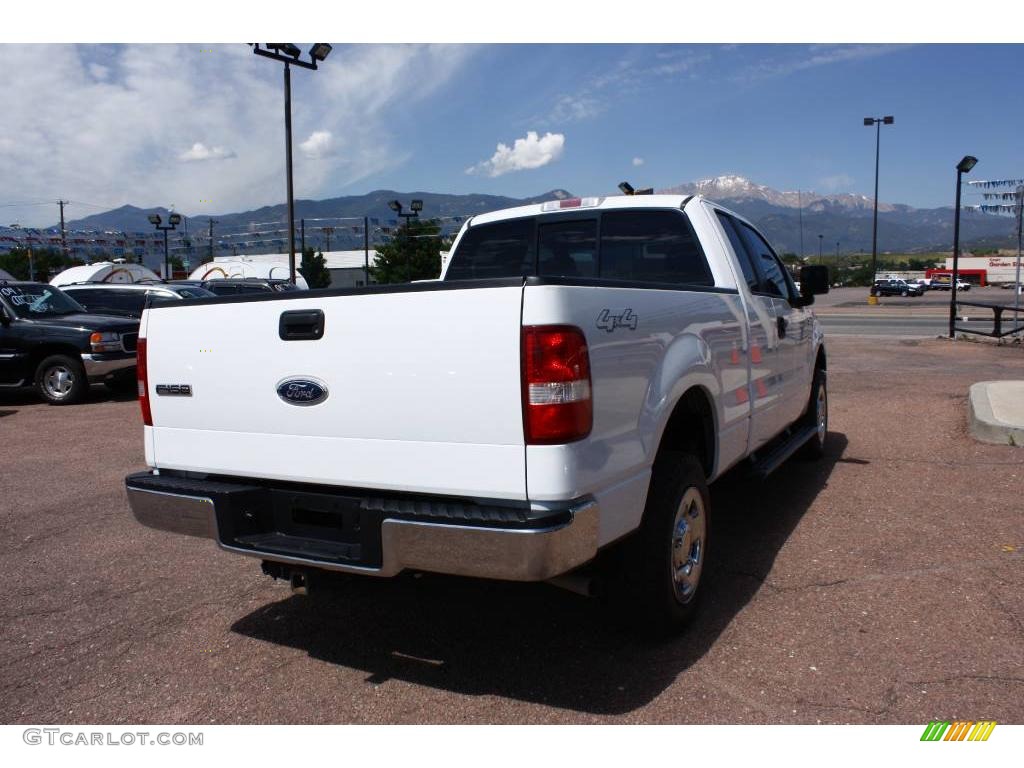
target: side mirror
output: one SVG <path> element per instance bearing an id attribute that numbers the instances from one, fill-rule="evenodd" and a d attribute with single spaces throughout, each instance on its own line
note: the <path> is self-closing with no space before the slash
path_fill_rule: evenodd
<path id="1" fill-rule="evenodd" d="M 801 296 L 805 306 L 813 303 L 815 295 L 827 294 L 829 290 L 829 275 L 827 267 L 818 265 L 801 266 L 800 273 Z"/>

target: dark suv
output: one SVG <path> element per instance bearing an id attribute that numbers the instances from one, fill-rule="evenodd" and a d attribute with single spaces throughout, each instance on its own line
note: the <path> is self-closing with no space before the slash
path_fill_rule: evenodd
<path id="1" fill-rule="evenodd" d="M 212 296 L 212 293 L 199 286 L 171 284 L 161 282 L 121 284 L 109 283 L 78 283 L 61 286 L 61 289 L 92 313 L 115 315 L 139 319 L 147 303 L 154 303 Z"/>
<path id="2" fill-rule="evenodd" d="M 61 405 L 79 402 L 85 397 L 90 383 L 102 382 L 115 389 L 134 385 L 139 324 L 137 320 L 91 313 L 58 288 L 44 283 L 0 281 L 0 388 L 35 386 L 42 397 L 52 404 Z"/>

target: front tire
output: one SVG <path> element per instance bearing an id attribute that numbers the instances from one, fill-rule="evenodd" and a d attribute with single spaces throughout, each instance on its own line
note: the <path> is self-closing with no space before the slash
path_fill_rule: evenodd
<path id="1" fill-rule="evenodd" d="M 79 403 L 84 399 L 89 387 L 85 371 L 82 362 L 66 355 L 53 355 L 44 359 L 37 368 L 35 382 L 40 395 L 51 405 L 65 405 Z"/>
<path id="2" fill-rule="evenodd" d="M 611 587 L 612 598 L 620 613 L 646 633 L 662 636 L 676 632 L 685 626 L 694 614 L 702 594 L 701 583 L 707 563 L 710 522 L 709 516 L 710 500 L 703 467 L 695 456 L 680 452 L 666 452 L 656 461 L 650 490 L 640 530 L 624 545 L 625 551 L 615 583 Z"/>

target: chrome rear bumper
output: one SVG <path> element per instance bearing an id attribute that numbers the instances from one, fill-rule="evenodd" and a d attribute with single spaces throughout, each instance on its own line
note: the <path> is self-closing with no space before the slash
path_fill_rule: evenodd
<path id="1" fill-rule="evenodd" d="M 380 523 L 380 564 L 371 566 L 339 562 L 335 559 L 297 556 L 260 548 L 235 546 L 222 535 L 218 525 L 217 492 L 204 495 L 201 491 L 159 490 L 132 482 L 139 474 L 125 479 L 129 503 L 135 518 L 145 526 L 175 533 L 214 539 L 223 550 L 276 562 L 322 569 L 387 577 L 410 570 L 517 581 L 542 581 L 565 573 L 593 559 L 597 551 L 599 514 L 596 502 L 589 499 L 578 500 L 559 509 L 560 523 L 535 527 L 502 527 L 390 518 L 386 516 Z"/>

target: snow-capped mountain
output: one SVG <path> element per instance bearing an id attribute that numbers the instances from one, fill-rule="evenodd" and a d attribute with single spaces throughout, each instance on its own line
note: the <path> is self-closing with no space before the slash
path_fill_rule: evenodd
<path id="1" fill-rule="evenodd" d="M 661 191 L 672 194 L 701 194 L 709 198 L 722 201 L 739 200 L 749 201 L 759 200 L 778 207 L 797 209 L 802 206 L 805 211 L 819 211 L 834 210 L 838 208 L 852 210 L 872 208 L 872 198 L 851 193 L 824 195 L 809 190 L 797 191 L 781 191 L 754 182 L 742 176 L 734 175 L 723 175 L 678 185 Z M 892 211 L 903 207 L 880 201 L 879 211 Z"/>

